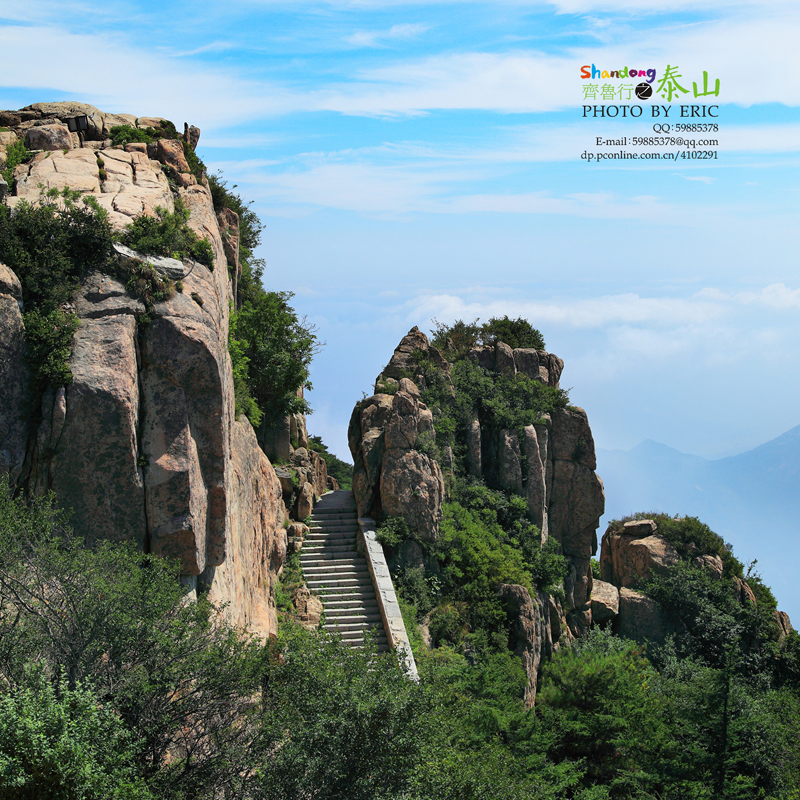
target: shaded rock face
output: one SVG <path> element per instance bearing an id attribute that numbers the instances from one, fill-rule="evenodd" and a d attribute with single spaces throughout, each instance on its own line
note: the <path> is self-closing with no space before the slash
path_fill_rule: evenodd
<path id="1" fill-rule="evenodd" d="M 348 430 L 348 442 L 354 459 L 353 488 L 359 516 L 401 516 L 423 539 L 435 539 L 442 515 L 441 508 L 444 497 L 444 482 L 440 464 L 416 448 L 421 434 L 434 438 L 432 414 L 420 400 L 418 387 L 408 378 L 400 378 L 398 391 L 394 395 L 378 394 L 359 403 L 354 410 Z"/>
<path id="2" fill-rule="evenodd" d="M 676 632 L 664 608 L 654 599 L 629 588 L 622 588 L 619 592 L 619 613 L 613 623 L 613 629 L 616 634 L 622 637 L 633 639 L 640 643 L 652 642 L 663 646 L 667 636 Z"/>
<path id="3" fill-rule="evenodd" d="M 534 598 L 525 587 L 518 585 L 500 584 L 499 594 L 505 605 L 508 619 L 511 624 L 511 635 L 515 641 L 515 653 L 521 660 L 529 680 L 524 693 L 524 701 L 528 709 L 535 705 L 538 678 L 542 661 L 550 658 L 558 638 L 558 633 L 554 636 L 553 626 L 558 631 L 558 613 L 551 615 L 551 606 L 552 600 L 546 593 L 538 593 Z"/>
<path id="4" fill-rule="evenodd" d="M 26 348 L 20 304 L 22 295 L 19 281 L 14 273 L 4 265 L 0 263 L 0 479 L 10 479 L 12 483 L 17 481 L 23 469 L 29 429 L 28 419 L 25 410 L 28 404 L 30 375 L 25 358 Z"/>
<path id="5" fill-rule="evenodd" d="M 227 344 L 232 287 L 228 277 L 226 250 L 208 186 L 187 181 L 177 192 L 190 212 L 189 226 L 212 245 L 215 268 L 185 263 L 184 292 L 156 306 L 147 325 L 137 323 L 145 307 L 111 276 L 94 273 L 85 276 L 74 306 L 80 321 L 70 362 L 73 379 L 69 386 L 44 391 L 36 415 L 29 408 L 30 377 L 25 366 L 19 283 L 11 271 L 0 265 L 0 471 L 31 495 L 53 490 L 58 504 L 71 511 L 71 525 L 90 544 L 98 540 L 131 541 L 144 551 L 173 556 L 180 562 L 183 582 L 226 606 L 231 621 L 265 635 L 277 629 L 272 587 L 287 552 L 282 486 L 247 420 L 234 420 L 233 382 Z M 155 204 L 174 209 L 173 196 L 161 167 L 138 148 L 97 150 L 86 147 L 42 152 L 20 170 L 17 201 L 39 197 L 35 182 L 91 193 L 109 211 L 112 224 L 119 228 L 140 213 L 152 213 Z M 41 104 L 13 114 L 12 124 L 24 125 L 51 119 L 48 114 L 84 113 L 79 104 Z M 97 142 L 106 136 L 105 123 L 136 124 L 136 117 L 110 117 L 96 110 L 87 138 Z M 327 490 L 327 474 L 307 455 L 310 484 L 321 492 Z M 99 176 L 98 154 L 104 163 L 105 179 Z M 190 299 L 193 292 L 203 300 L 202 306 Z"/>

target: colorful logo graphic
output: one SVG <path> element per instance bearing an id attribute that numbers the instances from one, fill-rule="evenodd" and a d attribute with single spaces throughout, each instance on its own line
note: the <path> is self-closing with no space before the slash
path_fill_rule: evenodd
<path id="1" fill-rule="evenodd" d="M 601 79 L 612 78 L 624 79 L 628 78 L 645 77 L 648 83 L 652 83 L 656 76 L 656 70 L 652 68 L 646 70 L 630 69 L 627 66 L 620 70 L 601 70 L 593 64 L 591 66 L 585 65 L 581 67 L 581 79 L 593 79 L 597 78 Z"/>
<path id="2" fill-rule="evenodd" d="M 594 100 L 601 99 L 610 102 L 617 100 L 632 100 L 634 93 L 637 100 L 648 100 L 656 94 L 668 102 L 691 93 L 682 83 L 684 79 L 679 67 L 668 64 L 656 82 L 657 71 L 654 67 L 644 70 L 625 68 L 618 70 L 601 70 L 593 64 L 581 66 L 581 80 L 600 78 L 602 80 L 625 79 L 644 77 L 645 81 L 636 83 L 587 83 L 582 86 L 584 100 Z M 698 82 L 692 81 L 692 93 L 695 98 L 711 96 L 718 97 L 720 92 L 720 78 L 714 79 L 713 88 L 709 88 L 708 71 L 703 71 L 702 90 L 698 89 Z"/>

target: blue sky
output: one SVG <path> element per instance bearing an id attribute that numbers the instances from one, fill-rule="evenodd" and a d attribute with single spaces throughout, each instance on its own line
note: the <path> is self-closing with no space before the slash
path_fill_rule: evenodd
<path id="1" fill-rule="evenodd" d="M 74 2 L 66 0 L 0 1 L 0 106 L 11 109 L 42 100 L 81 99 L 108 111 L 156 115 L 201 126 L 200 154 L 212 171 L 219 168 L 263 217 L 267 288 L 294 291 L 296 309 L 316 325 L 327 345 L 314 364 L 311 428 L 344 457 L 348 416 L 410 326 L 496 315 L 525 316 L 542 330 L 549 348 L 567 361 L 563 381 L 575 404 L 586 407 L 599 447 L 628 449 L 647 437 L 710 458 L 746 450 L 800 423 L 798 226 L 800 123 L 800 9 L 795 2 L 650 2 L 586 0 L 430 3 L 371 0 L 356 2 Z M 589 164 L 579 156 L 600 136 L 652 136 L 651 120 L 583 120 L 581 64 L 606 68 L 678 66 L 688 87 L 706 71 L 720 82 L 717 160 Z"/>

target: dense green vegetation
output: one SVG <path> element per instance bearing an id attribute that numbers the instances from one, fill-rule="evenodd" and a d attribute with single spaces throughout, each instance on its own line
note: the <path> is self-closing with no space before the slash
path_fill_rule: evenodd
<path id="1" fill-rule="evenodd" d="M 519 696 L 527 680 L 518 659 L 483 633 L 452 647 L 445 636 L 437 649 L 417 649 L 421 683 L 409 682 L 393 655 L 345 648 L 335 638 L 285 624 L 278 638 L 262 643 L 227 625 L 205 598 L 186 603 L 177 579 L 177 565 L 111 543 L 85 550 L 43 500 L 28 507 L 2 487 L 0 496 L 0 798 L 51 797 L 200 800 L 217 798 L 297 800 L 311 796 L 333 800 L 392 798 L 399 800 L 560 799 L 700 800 L 754 798 L 796 800 L 800 776 L 800 692 L 797 634 L 772 647 L 782 668 L 739 664 L 734 633 L 723 642 L 724 658 L 698 650 L 680 655 L 673 644 L 649 651 L 598 629 L 557 654 L 545 668 L 536 710 L 526 710 Z M 683 575 L 681 591 L 707 591 L 690 576 Z"/>
<path id="2" fill-rule="evenodd" d="M 143 254 L 170 257 L 178 259 L 193 259 L 214 270 L 214 255 L 211 245 L 207 240 L 199 238 L 187 225 L 190 213 L 179 198 L 175 198 L 175 212 L 170 212 L 160 207 L 156 208 L 156 217 L 141 214 L 116 237 L 122 243 Z"/>
<path id="3" fill-rule="evenodd" d="M 15 186 L 14 171 L 16 167 L 30 160 L 33 155 L 26 147 L 23 140 L 18 139 L 6 147 L 6 162 L 1 174 L 4 180 L 9 187 L 9 191 L 13 191 Z"/>
<path id="4" fill-rule="evenodd" d="M 239 255 L 241 270 L 236 307 L 232 314 L 230 349 L 234 367 L 237 413 L 245 413 L 262 436 L 268 426 L 291 413 L 310 413 L 310 408 L 299 391 L 305 388 L 310 389 L 309 370 L 311 360 L 322 345 L 318 340 L 315 327 L 299 316 L 289 304 L 292 292 L 267 292 L 262 285 L 264 261 L 255 257 L 252 251 L 258 246 L 263 228 L 254 211 L 218 175 L 208 178 L 215 209 L 229 208 L 239 214 Z"/>
<path id="5" fill-rule="evenodd" d="M 470 323 L 459 320 L 450 325 L 433 320 L 434 325 L 431 344 L 444 352 L 447 358 L 455 356 L 460 357 L 466 355 L 472 347 L 494 345 L 500 340 L 513 348 L 533 348 L 539 350 L 545 350 L 545 343 L 540 331 L 523 318 L 511 320 L 507 315 L 501 318 L 492 318 L 482 325 L 478 319 Z"/>
<path id="6" fill-rule="evenodd" d="M 326 464 L 328 475 L 338 480 L 341 490 L 350 490 L 352 487 L 352 465 L 340 459 L 329 451 L 327 447 L 322 441 L 321 437 L 313 435 L 309 437 L 309 449 L 315 451 L 322 457 Z"/>

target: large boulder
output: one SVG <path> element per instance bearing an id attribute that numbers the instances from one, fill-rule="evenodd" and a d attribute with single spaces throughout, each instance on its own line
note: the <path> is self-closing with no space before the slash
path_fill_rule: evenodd
<path id="1" fill-rule="evenodd" d="M 395 381 L 397 389 L 394 395 L 377 394 L 360 402 L 353 411 L 348 431 L 348 442 L 354 459 L 353 488 L 359 516 L 377 515 L 402 516 L 421 538 L 432 539 L 437 535 L 444 495 L 444 481 L 440 466 L 434 459 L 414 448 L 424 442 L 423 434 L 432 442 L 435 437 L 432 412 L 421 401 L 418 387 L 410 379 L 402 377 Z"/>
<path id="2" fill-rule="evenodd" d="M 619 612 L 619 590 L 612 584 L 594 579 L 591 594 L 591 603 L 592 621 L 596 623 L 604 623 L 613 619 Z"/>
<path id="3" fill-rule="evenodd" d="M 609 528 L 602 540 L 600 563 L 602 579 L 619 587 L 634 587 L 640 585 L 653 575 L 664 575 L 680 560 L 679 554 L 668 541 L 656 533 L 656 524 L 651 520 L 637 520 L 624 524 L 621 534 Z"/>
<path id="4" fill-rule="evenodd" d="M 627 587 L 619 590 L 619 612 L 613 623 L 613 629 L 616 634 L 624 638 L 632 639 L 642 644 L 648 642 L 663 645 L 667 636 L 676 632 L 664 608 L 655 599 Z"/>
<path id="5" fill-rule="evenodd" d="M 31 150 L 42 150 L 46 151 L 65 150 L 69 150 L 73 149 L 73 145 L 72 138 L 67 126 L 62 124 L 52 124 L 28 128 L 26 133 L 25 142 L 27 147 Z"/>
<path id="6" fill-rule="evenodd" d="M 402 517 L 421 539 L 431 540 L 436 538 L 442 515 L 441 508 L 444 497 L 444 484 L 442 472 L 437 462 L 426 455 L 414 450 L 400 450 L 396 449 L 387 451 L 383 460 L 380 487 L 381 506 L 386 515 Z"/>

